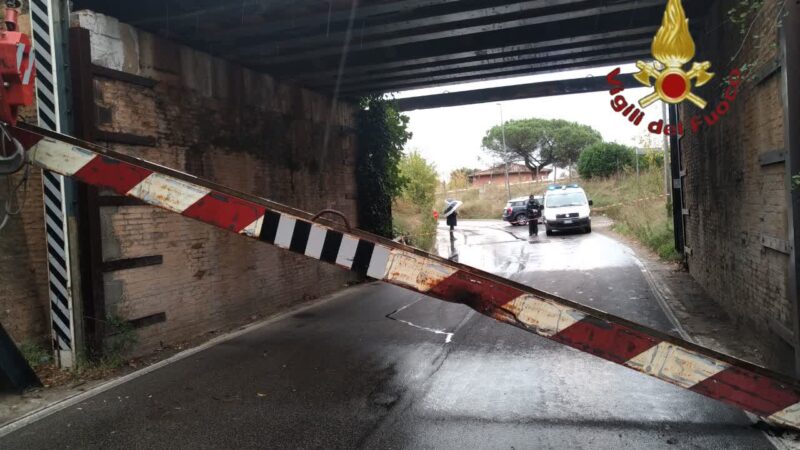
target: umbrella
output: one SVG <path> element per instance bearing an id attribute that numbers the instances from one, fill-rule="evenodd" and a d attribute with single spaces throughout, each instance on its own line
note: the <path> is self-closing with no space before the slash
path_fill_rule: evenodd
<path id="1" fill-rule="evenodd" d="M 463 202 L 455 200 L 446 200 L 447 204 L 443 213 L 444 216 L 447 217 L 454 213 L 463 203 Z"/>

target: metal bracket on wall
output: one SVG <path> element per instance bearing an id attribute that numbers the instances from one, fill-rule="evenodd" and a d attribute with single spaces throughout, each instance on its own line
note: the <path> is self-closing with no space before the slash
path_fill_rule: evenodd
<path id="1" fill-rule="evenodd" d="M 765 166 L 774 164 L 783 163 L 786 161 L 786 152 L 782 149 L 776 149 L 759 154 L 759 163 L 762 167 Z"/>
<path id="2" fill-rule="evenodd" d="M 762 234 L 761 239 L 761 244 L 765 247 L 788 255 L 791 254 L 792 246 L 789 241 Z"/>
<path id="3" fill-rule="evenodd" d="M 781 63 L 779 59 L 775 59 L 764 65 L 759 71 L 754 74 L 753 81 L 753 85 L 758 85 L 765 81 L 773 75 L 779 72 L 781 68 Z"/>
<path id="4" fill-rule="evenodd" d="M 769 320 L 770 325 L 770 329 L 777 335 L 786 343 L 793 347 L 796 345 L 796 340 L 794 337 L 794 333 L 786 326 L 773 318 Z"/>

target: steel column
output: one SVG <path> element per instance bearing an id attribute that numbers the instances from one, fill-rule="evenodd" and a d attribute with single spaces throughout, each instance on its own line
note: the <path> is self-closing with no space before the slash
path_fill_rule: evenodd
<path id="1" fill-rule="evenodd" d="M 676 134 L 670 136 L 670 156 L 672 183 L 672 201 L 673 221 L 675 241 L 675 249 L 680 253 L 684 253 L 684 243 L 683 202 L 681 168 L 681 161 L 679 136 Z M 677 105 L 669 105 L 669 123 L 678 126 L 679 118 Z"/>
<path id="2" fill-rule="evenodd" d="M 61 175 L 46 170 L 42 172 L 46 243 L 47 247 L 51 330 L 55 361 L 60 367 L 72 367 L 75 361 L 75 316 L 73 306 L 73 295 L 71 239 L 68 214 L 73 213 L 70 203 L 71 199 L 68 194 L 70 181 Z M 37 72 L 36 87 L 37 118 L 41 127 L 61 132 L 62 126 L 62 84 L 61 79 L 63 63 L 59 30 L 60 23 L 56 23 L 56 13 L 53 0 L 30 0 L 30 11 Z M 61 0 L 55 0 L 56 6 L 62 6 Z"/>
<path id="3" fill-rule="evenodd" d="M 800 303 L 800 277 L 797 272 L 800 268 L 800 253 L 797 248 L 800 237 L 800 186 L 794 187 L 792 176 L 800 176 L 800 1 L 786 1 L 787 12 L 781 28 L 781 58 L 782 62 L 781 91 L 784 117 L 786 184 L 788 215 L 788 240 L 790 244 L 789 265 L 789 281 L 788 292 L 793 311 L 793 324 L 796 373 L 800 373 Z"/>

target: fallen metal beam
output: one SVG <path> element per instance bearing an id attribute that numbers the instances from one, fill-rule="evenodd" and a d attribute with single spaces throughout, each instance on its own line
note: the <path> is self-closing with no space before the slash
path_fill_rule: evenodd
<path id="1" fill-rule="evenodd" d="M 401 111 L 405 111 L 446 107 L 532 98 L 555 96 L 608 90 L 609 86 L 605 76 L 573 79 L 550 81 L 457 92 L 397 99 L 395 101 L 396 108 Z M 633 78 L 633 74 L 621 74 L 616 78 L 623 83 L 625 88 L 633 88 L 642 86 Z"/>
<path id="2" fill-rule="evenodd" d="M 800 384 L 797 380 L 682 339 L 543 291 L 358 230 L 258 197 L 238 192 L 202 179 L 34 126 L 21 123 L 10 131 L 25 147 L 31 163 L 95 186 L 140 199 L 154 206 L 263 242 L 434 298 L 464 304 L 485 315 L 564 345 L 761 416 L 773 423 L 800 430 Z"/>

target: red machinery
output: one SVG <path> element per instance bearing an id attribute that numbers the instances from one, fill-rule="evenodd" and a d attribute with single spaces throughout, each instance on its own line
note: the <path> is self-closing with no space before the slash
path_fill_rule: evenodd
<path id="1" fill-rule="evenodd" d="M 5 30 L 0 31 L 0 77 L 4 83 L 0 87 L 0 121 L 12 125 L 16 125 L 19 107 L 33 104 L 34 97 L 35 66 L 31 41 L 28 36 L 18 31 L 17 21 L 19 1 L 7 1 L 6 5 L 5 18 Z"/>

